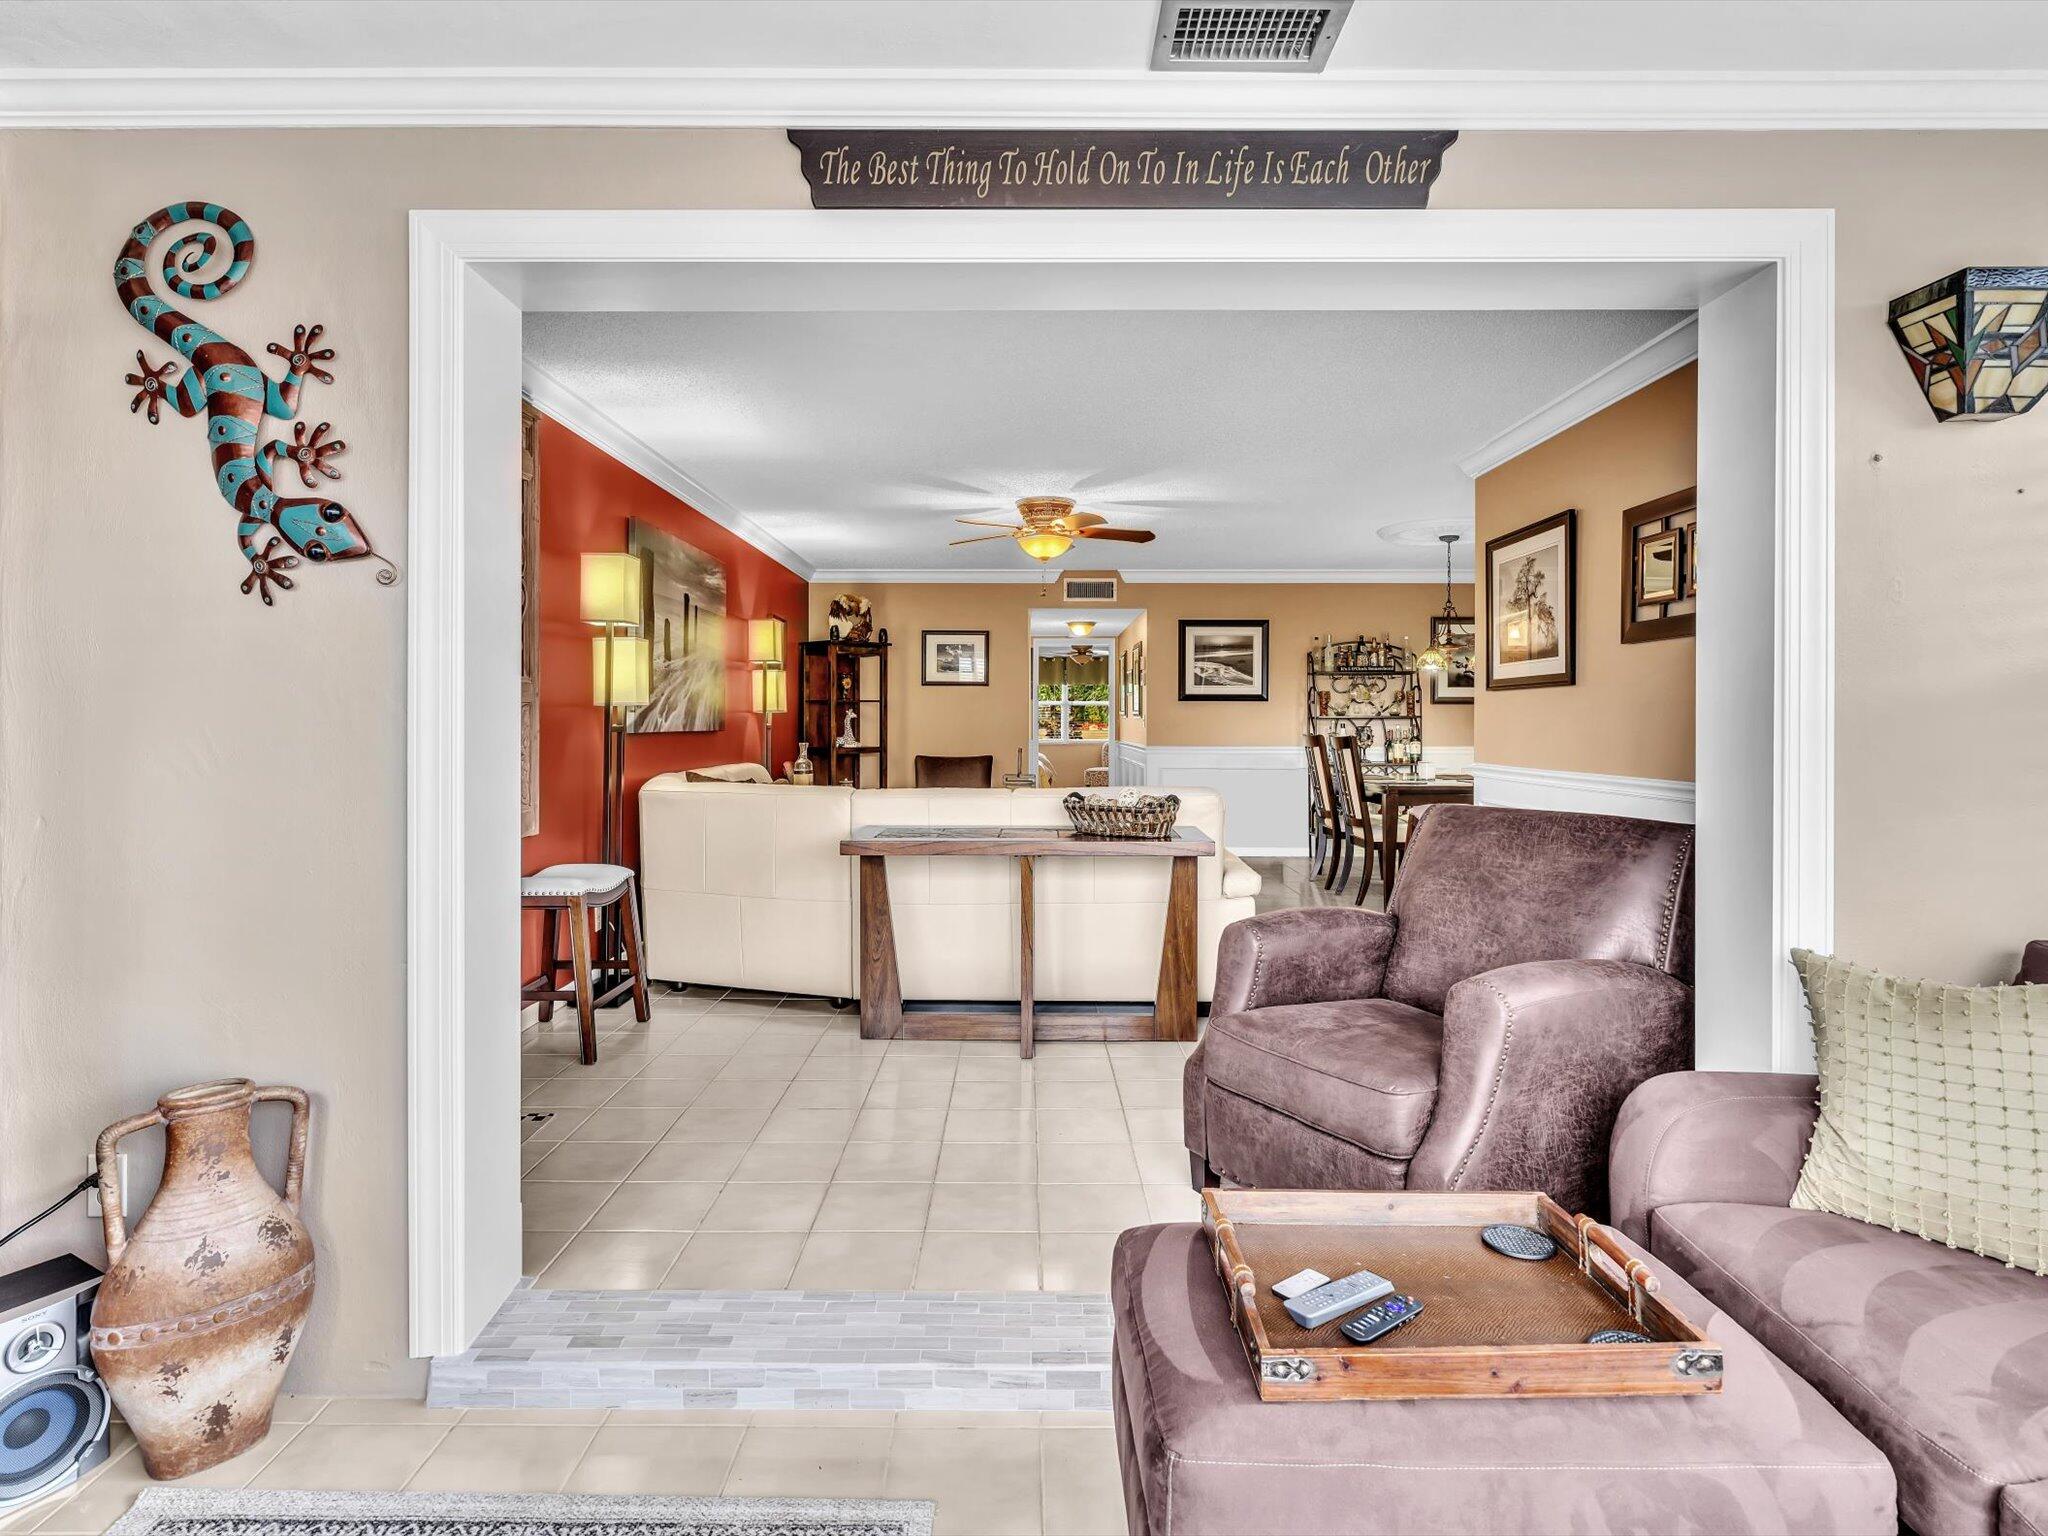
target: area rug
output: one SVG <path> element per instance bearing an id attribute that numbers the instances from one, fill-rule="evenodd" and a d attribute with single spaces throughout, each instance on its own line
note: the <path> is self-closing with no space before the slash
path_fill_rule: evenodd
<path id="1" fill-rule="evenodd" d="M 106 1536 L 931 1536 L 934 1507 L 929 1501 L 428 1493 L 387 1493 L 150 1488 L 141 1492 L 131 1510 L 111 1527 Z"/>

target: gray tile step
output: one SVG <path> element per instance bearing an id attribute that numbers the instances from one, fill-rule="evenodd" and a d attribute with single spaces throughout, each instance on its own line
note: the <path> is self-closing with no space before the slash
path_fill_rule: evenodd
<path id="1" fill-rule="evenodd" d="M 521 1289 L 506 1300 L 471 1350 L 432 1362 L 428 1404 L 446 1407 L 600 1407 L 654 1409 L 847 1409 L 1002 1411 L 1108 1410 L 1111 1327 L 1108 1297 L 1097 1292 L 603 1291 Z"/>

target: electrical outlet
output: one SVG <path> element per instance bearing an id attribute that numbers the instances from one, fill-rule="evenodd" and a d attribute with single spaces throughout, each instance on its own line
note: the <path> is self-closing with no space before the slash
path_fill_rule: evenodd
<path id="1" fill-rule="evenodd" d="M 88 1153 L 88 1173 L 95 1175 L 95 1183 L 87 1189 L 87 1214 L 94 1218 L 102 1217 L 102 1204 L 96 1179 L 98 1168 L 97 1148 Z M 129 1199 L 128 1156 L 127 1152 L 116 1152 L 117 1190 L 124 1213 L 129 1213 Z"/>

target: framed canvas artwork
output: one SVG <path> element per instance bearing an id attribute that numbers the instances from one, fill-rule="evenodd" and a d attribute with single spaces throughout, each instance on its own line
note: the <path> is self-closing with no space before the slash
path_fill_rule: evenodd
<path id="1" fill-rule="evenodd" d="M 1268 699 L 1269 621 L 1181 620 L 1179 624 L 1180 674 L 1179 698 L 1183 701 L 1264 701 Z"/>
<path id="2" fill-rule="evenodd" d="M 643 562 L 642 632 L 651 642 L 650 692 L 648 704 L 630 716 L 628 729 L 635 734 L 716 731 L 726 723 L 726 577 L 724 567 L 710 555 L 655 525 L 635 519 L 629 523 L 628 549 Z"/>
<path id="3" fill-rule="evenodd" d="M 1573 685 L 1576 677 L 1576 510 L 1570 509 L 1487 541 L 1485 571 L 1487 625 L 1486 684 L 1489 690 Z"/>
<path id="4" fill-rule="evenodd" d="M 922 658 L 921 683 L 928 686 L 988 686 L 989 631 L 927 631 L 922 631 Z"/>

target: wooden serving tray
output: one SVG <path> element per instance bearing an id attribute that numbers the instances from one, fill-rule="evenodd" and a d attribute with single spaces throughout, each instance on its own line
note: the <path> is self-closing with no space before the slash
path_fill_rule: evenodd
<path id="1" fill-rule="evenodd" d="M 1204 1192 L 1204 1216 L 1230 1311 L 1264 1401 L 1309 1401 L 1443 1397 L 1686 1395 L 1722 1390 L 1723 1351 L 1659 1295 L 1656 1276 L 1591 1217 L 1570 1217 L 1543 1193 L 1362 1192 L 1211 1189 Z M 1269 1288 L 1273 1282 L 1310 1266 L 1335 1279 L 1367 1267 L 1424 1302 L 1420 1316 L 1368 1346 L 1353 1345 L 1338 1330 L 1353 1313 L 1311 1330 L 1298 1327 Z M 1541 1263 L 1511 1259 L 1484 1247 L 1479 1230 L 1498 1221 L 1544 1230 L 1559 1243 L 1559 1253 Z M 1645 1344 L 1586 1344 L 1586 1336 L 1602 1328 L 1628 1328 L 1652 1338 Z"/>

